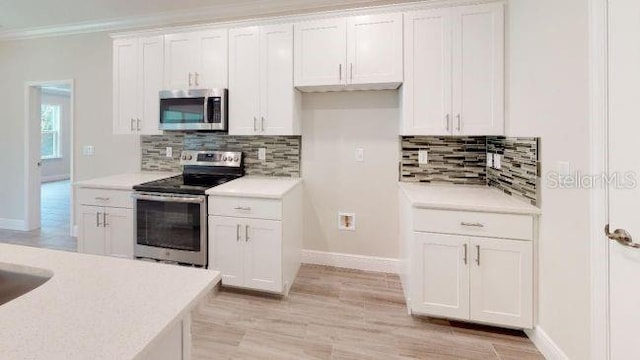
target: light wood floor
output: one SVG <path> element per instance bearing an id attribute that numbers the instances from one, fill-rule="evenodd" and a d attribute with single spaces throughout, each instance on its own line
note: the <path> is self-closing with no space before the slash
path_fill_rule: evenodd
<path id="1" fill-rule="evenodd" d="M 511 360 L 544 359 L 529 340 L 522 332 L 450 322 L 445 320 L 410 317 L 407 313 L 399 279 L 396 275 L 348 270 L 311 265 L 303 265 L 287 299 L 234 290 L 222 289 L 193 313 L 193 359 L 382 359 L 494 359 Z"/>

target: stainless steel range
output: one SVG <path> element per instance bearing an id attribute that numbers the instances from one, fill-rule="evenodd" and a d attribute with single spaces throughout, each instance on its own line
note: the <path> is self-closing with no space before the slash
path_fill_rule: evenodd
<path id="1" fill-rule="evenodd" d="M 242 152 L 214 151 L 182 151 L 180 163 L 184 166 L 182 175 L 141 184 L 134 187 L 135 211 L 134 225 L 136 242 L 134 248 L 134 255 L 138 258 L 146 258 L 207 267 L 207 198 L 205 192 L 210 188 L 235 179 L 244 175 Z"/>

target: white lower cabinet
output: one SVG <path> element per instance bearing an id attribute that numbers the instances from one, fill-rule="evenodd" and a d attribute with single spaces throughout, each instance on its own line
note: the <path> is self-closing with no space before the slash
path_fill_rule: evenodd
<path id="1" fill-rule="evenodd" d="M 534 324 L 534 272 L 533 253 L 536 221 L 533 215 L 517 215 L 531 218 L 527 221 L 508 223 L 516 215 L 445 210 L 417 209 L 401 198 L 402 213 L 401 222 L 402 226 L 401 277 L 408 306 L 412 314 L 433 316 L 517 328 L 532 328 Z M 510 227 L 510 231 L 523 239 L 497 238 L 505 229 L 492 226 L 499 216 L 504 216 L 504 227 Z M 426 221 L 426 213 L 433 219 L 456 218 L 456 224 L 463 224 L 459 229 L 452 226 L 448 228 L 440 221 Z M 472 235 L 474 231 L 479 235 Z"/>

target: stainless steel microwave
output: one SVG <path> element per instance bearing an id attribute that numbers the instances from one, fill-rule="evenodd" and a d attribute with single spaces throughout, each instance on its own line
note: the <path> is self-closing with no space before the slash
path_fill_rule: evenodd
<path id="1" fill-rule="evenodd" d="M 227 115 L 228 103 L 228 89 L 194 89 L 190 90 L 164 90 L 159 92 L 160 100 L 160 123 L 159 128 L 162 130 L 205 130 L 226 131 L 228 126 L 228 113 Z"/>

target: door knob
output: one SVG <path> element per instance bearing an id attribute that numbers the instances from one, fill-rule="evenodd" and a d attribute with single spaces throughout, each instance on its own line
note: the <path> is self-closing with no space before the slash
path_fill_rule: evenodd
<path id="1" fill-rule="evenodd" d="M 634 243 L 632 237 L 629 232 L 623 229 L 616 229 L 612 234 L 610 231 L 610 227 L 608 223 L 604 229 L 606 236 L 611 240 L 615 240 L 620 244 L 626 246 L 634 248 L 640 248 L 640 244 Z"/>

